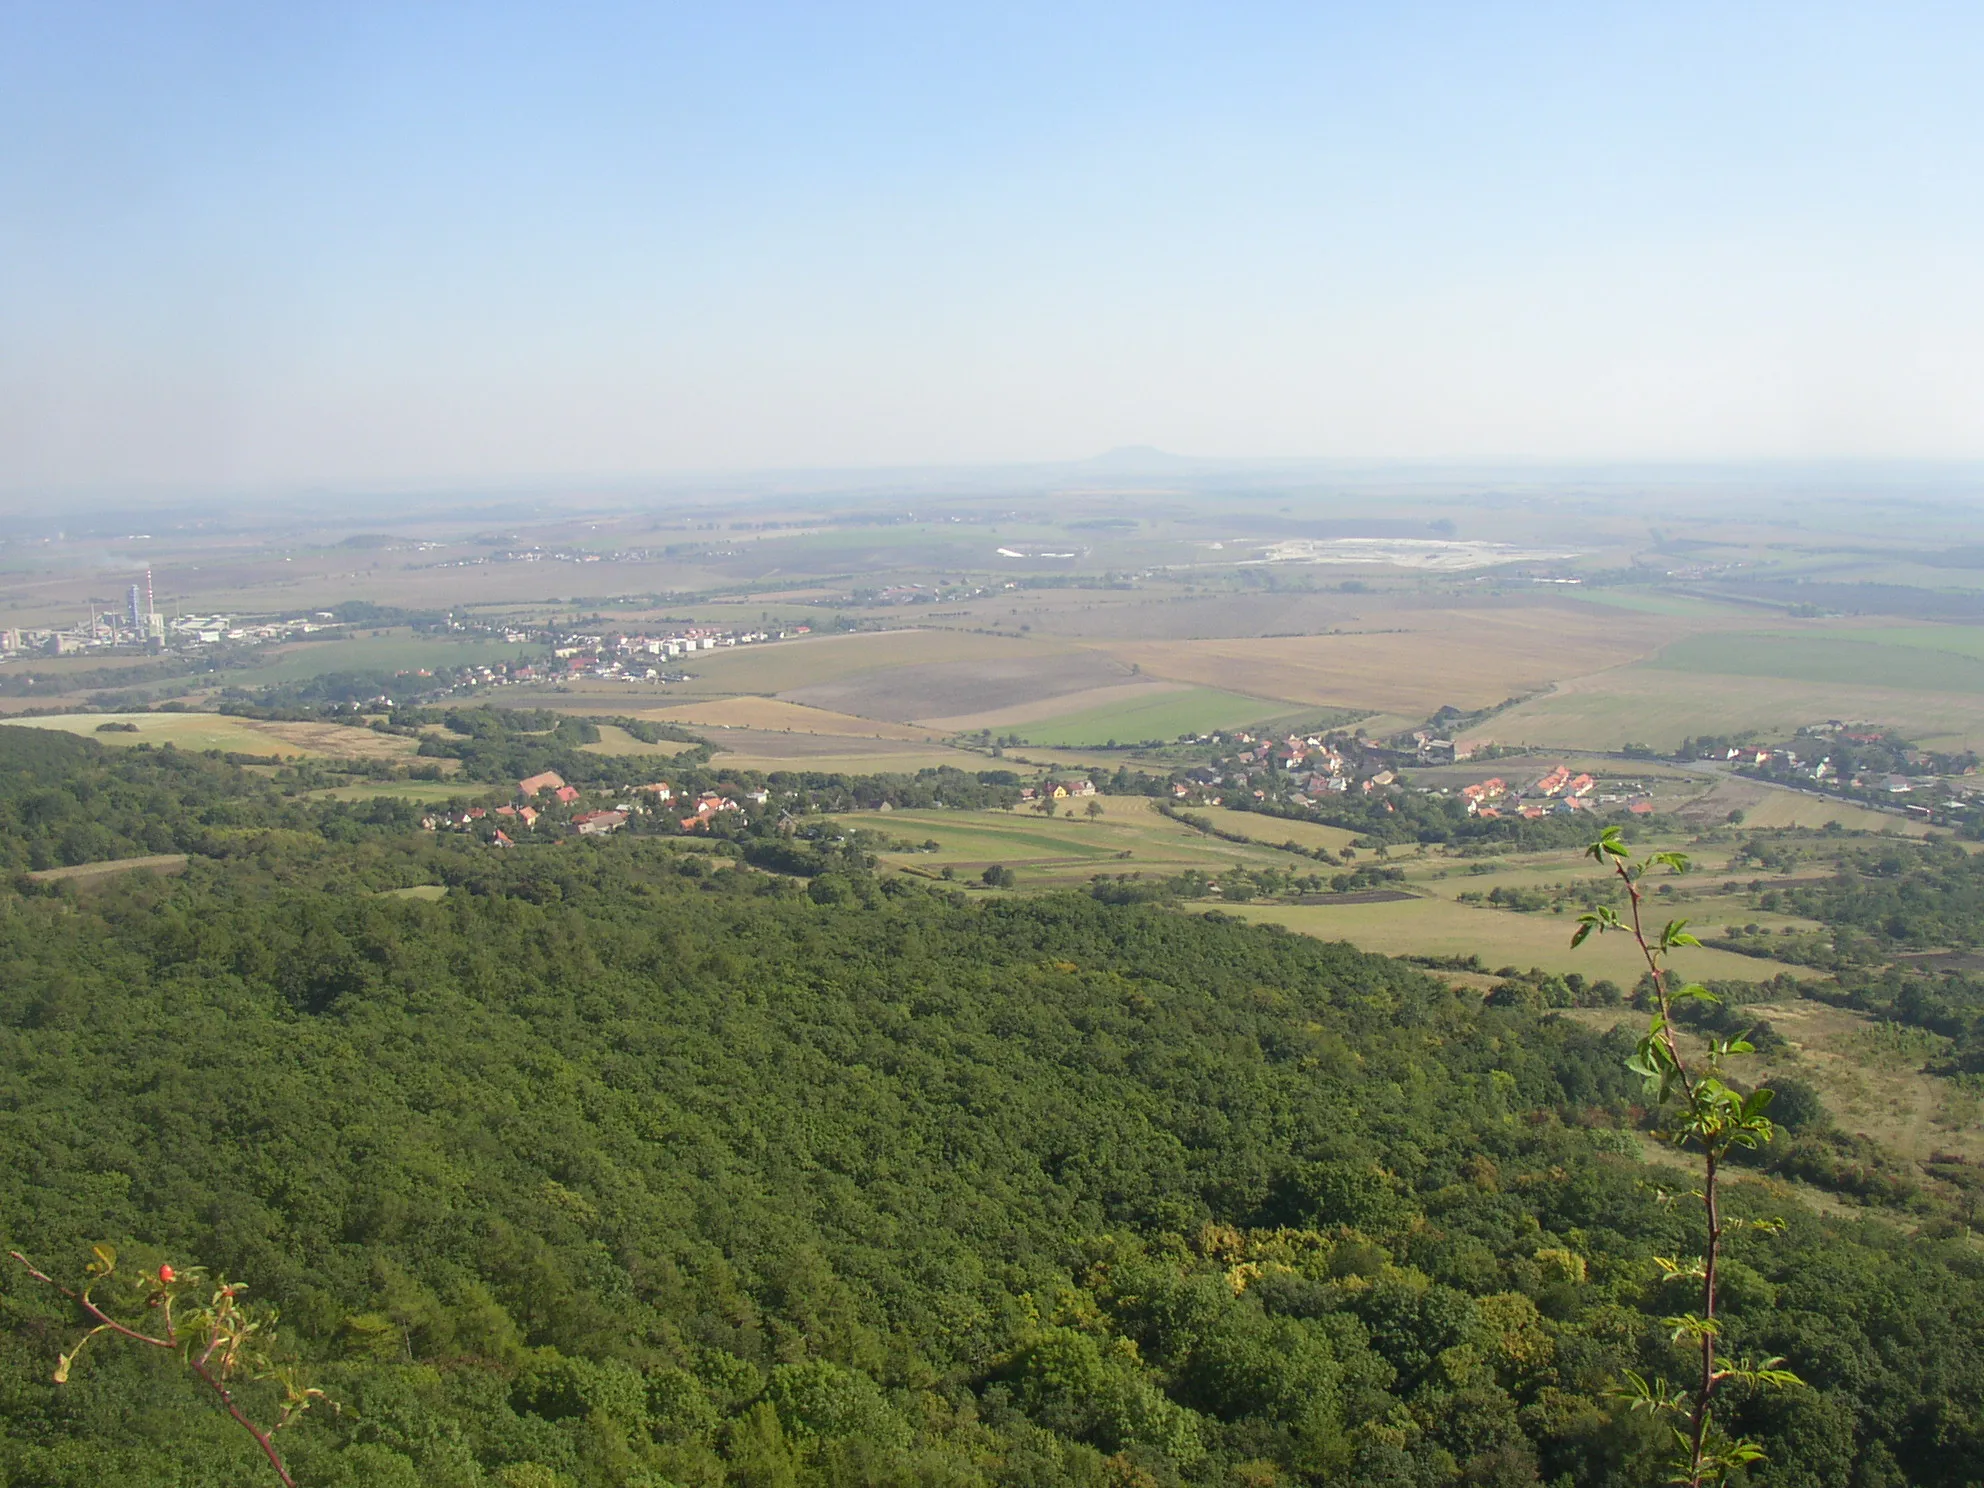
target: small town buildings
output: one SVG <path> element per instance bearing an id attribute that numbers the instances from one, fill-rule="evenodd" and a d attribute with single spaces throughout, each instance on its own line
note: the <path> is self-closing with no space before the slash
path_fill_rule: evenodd
<path id="1" fill-rule="evenodd" d="M 609 809 L 578 814 L 573 819 L 573 823 L 580 835 L 600 835 L 614 831 L 624 826 L 628 818 L 623 811 Z"/>
<path id="2" fill-rule="evenodd" d="M 554 771 L 546 771 L 519 781 L 518 792 L 521 796 L 532 797 L 545 790 L 559 791 L 567 788 L 564 780 Z"/>

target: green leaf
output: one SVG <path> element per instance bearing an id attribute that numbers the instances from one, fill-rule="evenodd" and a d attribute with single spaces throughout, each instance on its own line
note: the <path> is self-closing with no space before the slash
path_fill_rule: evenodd
<path id="1" fill-rule="evenodd" d="M 1629 857 L 1629 853 L 1622 840 L 1621 828 L 1615 825 L 1604 827 L 1599 838 L 1586 849 L 1586 854 L 1595 861 L 1603 862 L 1607 859 L 1621 859 Z"/>
<path id="2" fill-rule="evenodd" d="M 1700 942 L 1696 937 L 1685 931 L 1686 919 L 1669 921 L 1660 933 L 1659 944 L 1662 950 L 1685 946 L 1699 946 Z"/>

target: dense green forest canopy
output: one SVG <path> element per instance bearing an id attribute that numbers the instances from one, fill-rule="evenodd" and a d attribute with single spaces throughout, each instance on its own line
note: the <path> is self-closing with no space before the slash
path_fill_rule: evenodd
<path id="1" fill-rule="evenodd" d="M 743 862 L 739 845 L 640 837 L 504 851 L 301 804 L 217 760 L 146 761 L 72 740 L 8 762 L 6 847 L 22 859 L 52 832 L 29 799 L 95 800 L 126 843 L 224 841 L 177 879 L 134 874 L 85 893 L 21 883 L 0 897 L 0 1239 L 71 1275 L 93 1241 L 240 1276 L 281 1310 L 284 1346 L 349 1410 L 309 1417 L 287 1444 L 303 1484 L 622 1488 L 701 1485 L 1654 1484 L 1661 1445 L 1609 1392 L 1625 1369 L 1674 1369 L 1653 1257 L 1687 1252 L 1690 1218 L 1660 1192 L 1687 1180 L 1643 1160 L 1624 1045 L 1519 995 L 1484 1001 L 1403 963 L 1221 918 L 1071 894 L 980 900 L 901 878 L 878 882 L 846 855 L 807 882 Z M 1786 1190 L 1751 1178 L 1730 1191 L 1737 1213 L 1788 1221 L 1735 1242 L 1723 1289 L 1732 1352 L 1785 1355 L 1811 1388 L 1735 1405 L 1772 1454 L 1752 1483 L 1884 1488 L 1984 1478 L 1984 1262 L 1961 1228 L 1820 1219 Z M 12 1272 L 0 1288 L 0 1481 L 21 1485 L 253 1485 L 266 1471 L 245 1439 L 169 1368 L 104 1346 L 61 1388 L 48 1375 L 75 1330 L 60 1299 Z"/>
<path id="2" fill-rule="evenodd" d="M 384 799 L 358 804 L 294 799 L 269 780 L 209 754 L 144 746 L 113 748 L 59 731 L 0 726 L 0 868 L 19 872 L 172 852 L 227 853 L 242 835 L 276 829 L 302 832 L 311 837 L 346 839 L 370 831 L 404 832 L 415 825 L 418 813 L 404 803 Z"/>

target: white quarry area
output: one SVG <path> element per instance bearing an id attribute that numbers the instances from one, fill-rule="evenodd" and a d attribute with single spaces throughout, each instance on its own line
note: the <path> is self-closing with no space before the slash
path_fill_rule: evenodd
<path id="1" fill-rule="evenodd" d="M 1563 561 L 1579 556 L 1576 550 L 1526 547 L 1511 544 L 1479 541 L 1391 538 L 1341 538 L 1333 539 L 1292 539 L 1271 544 L 1264 550 L 1263 561 L 1274 563 L 1342 564 L 1347 563 L 1381 564 L 1407 568 L 1442 570 L 1463 570 L 1513 562 Z"/>

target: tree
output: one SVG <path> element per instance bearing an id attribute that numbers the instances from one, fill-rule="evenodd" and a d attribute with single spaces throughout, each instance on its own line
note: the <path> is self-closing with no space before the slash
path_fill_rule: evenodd
<path id="1" fill-rule="evenodd" d="M 119 1320 L 92 1292 L 117 1275 L 117 1252 L 108 1245 L 96 1245 L 81 1289 L 67 1288 L 39 1270 L 19 1252 L 9 1252 L 33 1278 L 74 1301 L 93 1324 L 69 1351 L 60 1356 L 53 1380 L 64 1385 L 84 1347 L 99 1334 L 117 1336 L 173 1354 L 216 1397 L 223 1410 L 252 1437 L 285 1488 L 296 1486 L 273 1440 L 314 1404 L 325 1399 L 323 1391 L 303 1385 L 293 1370 L 277 1366 L 254 1344 L 258 1334 L 266 1336 L 267 1323 L 239 1300 L 246 1286 L 217 1279 L 206 1301 L 198 1300 L 207 1276 L 199 1267 L 177 1270 L 168 1264 L 124 1278 L 141 1297 L 150 1326 Z M 282 1396 L 273 1423 L 258 1426 L 237 1401 L 235 1389 L 243 1381 L 274 1383 Z"/>
<path id="2" fill-rule="evenodd" d="M 1629 922 L 1608 905 L 1583 913 L 1571 946 L 1579 946 L 1594 932 L 1626 931 L 1633 937 L 1647 966 L 1654 1004 L 1649 1023 L 1627 1067 L 1642 1077 L 1648 1098 L 1658 1110 L 1673 1112 L 1665 1135 L 1677 1146 L 1700 1154 L 1703 1184 L 1693 1195 L 1702 1203 L 1705 1244 L 1700 1258 L 1681 1260 L 1655 1257 L 1664 1282 L 1694 1287 L 1700 1309 L 1667 1318 L 1673 1341 L 1699 1358 L 1693 1385 L 1674 1389 L 1665 1379 L 1627 1371 L 1624 1393 L 1633 1409 L 1668 1418 L 1678 1448 L 1673 1481 L 1696 1488 L 1725 1483 L 1731 1472 L 1766 1455 L 1756 1441 L 1727 1435 L 1714 1421 L 1714 1404 L 1721 1387 L 1733 1382 L 1759 1391 L 1802 1383 L 1776 1356 L 1759 1362 L 1735 1361 L 1718 1352 L 1720 1325 L 1716 1314 L 1718 1275 L 1725 1235 L 1740 1226 L 1777 1227 L 1782 1221 L 1740 1221 L 1722 1213 L 1719 1171 L 1734 1148 L 1754 1149 L 1771 1141 L 1776 1129 L 1766 1114 L 1774 1095 L 1766 1086 L 1742 1095 L 1721 1078 L 1728 1060 L 1755 1052 L 1746 1038 L 1710 1039 L 1706 1055 L 1694 1066 L 1684 1056 L 1674 1033 L 1673 1005 L 1680 1001 L 1721 1002 L 1699 983 L 1672 987 L 1665 959 L 1672 950 L 1701 944 L 1677 918 L 1650 935 L 1642 918 L 1644 874 L 1657 865 L 1684 874 L 1691 865 L 1681 852 L 1657 852 L 1635 860 L 1623 842 L 1620 827 L 1610 825 L 1587 850 L 1587 855 L 1611 871 L 1626 889 Z"/>
<path id="3" fill-rule="evenodd" d="M 1104 814 L 1104 809 L 1099 801 L 1091 799 L 1085 807 L 1085 814 L 1092 822 Z"/>

